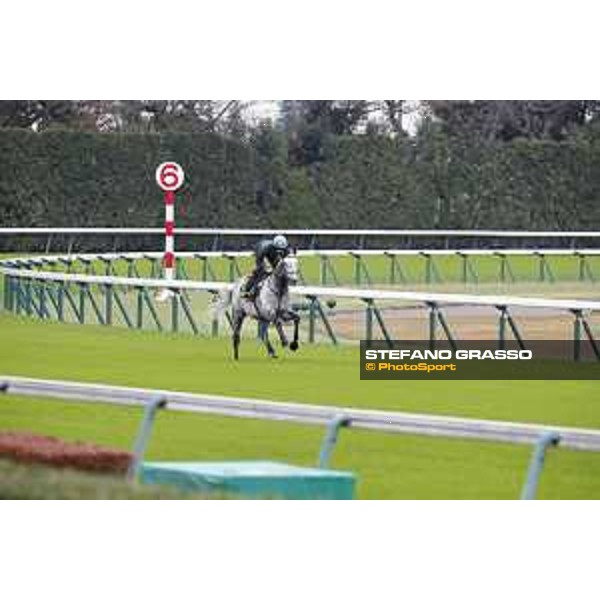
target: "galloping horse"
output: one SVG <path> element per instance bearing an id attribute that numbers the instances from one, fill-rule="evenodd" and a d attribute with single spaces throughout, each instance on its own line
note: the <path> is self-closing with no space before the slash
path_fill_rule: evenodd
<path id="1" fill-rule="evenodd" d="M 300 347 L 298 341 L 300 316 L 290 308 L 289 293 L 289 285 L 295 283 L 298 278 L 297 258 L 291 255 L 279 260 L 272 272 L 263 280 L 258 293 L 254 300 L 242 297 L 241 290 L 246 278 L 242 278 L 235 283 L 233 289 L 225 293 L 218 306 L 221 310 L 231 305 L 231 316 L 230 320 L 233 331 L 232 335 L 234 358 L 238 360 L 242 326 L 246 317 L 251 317 L 259 322 L 259 335 L 263 342 L 270 357 L 276 358 L 277 356 L 268 336 L 268 329 L 270 324 L 274 324 L 277 330 L 283 347 L 287 347 L 288 343 L 282 323 L 292 321 L 294 325 L 293 339 L 289 346 L 290 350 L 295 351 Z"/>

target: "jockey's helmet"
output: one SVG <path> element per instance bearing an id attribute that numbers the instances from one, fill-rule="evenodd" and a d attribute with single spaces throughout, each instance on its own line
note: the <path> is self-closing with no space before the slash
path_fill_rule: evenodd
<path id="1" fill-rule="evenodd" d="M 288 247 L 288 242 L 285 236 L 281 235 L 276 235 L 273 240 L 273 243 L 275 247 L 279 250 L 286 250 Z"/>

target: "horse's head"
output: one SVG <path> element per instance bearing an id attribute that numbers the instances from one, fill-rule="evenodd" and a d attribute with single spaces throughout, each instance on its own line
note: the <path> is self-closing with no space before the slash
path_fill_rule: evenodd
<path id="1" fill-rule="evenodd" d="M 298 260 L 296 256 L 292 255 L 288 255 L 279 261 L 275 270 L 277 274 L 281 277 L 286 279 L 292 283 L 296 283 L 298 279 Z"/>
<path id="2" fill-rule="evenodd" d="M 290 282 L 295 283 L 297 282 L 299 273 L 298 270 L 298 261 L 297 257 L 293 255 L 288 255 L 284 260 L 285 268 L 285 272 L 287 277 Z"/>

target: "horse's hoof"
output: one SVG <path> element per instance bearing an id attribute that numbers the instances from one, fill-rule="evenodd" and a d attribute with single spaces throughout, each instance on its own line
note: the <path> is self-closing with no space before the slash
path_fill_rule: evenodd
<path id="1" fill-rule="evenodd" d="M 299 346 L 298 342 L 294 341 L 292 341 L 289 346 L 290 350 L 295 351 L 299 348 Z"/>
<path id="2" fill-rule="evenodd" d="M 275 359 L 279 358 L 278 357 L 276 354 L 272 354 L 271 353 L 270 358 Z"/>

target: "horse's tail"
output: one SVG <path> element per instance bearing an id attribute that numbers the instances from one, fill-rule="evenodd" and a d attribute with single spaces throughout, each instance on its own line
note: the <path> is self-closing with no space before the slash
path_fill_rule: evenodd
<path id="1" fill-rule="evenodd" d="M 221 291 L 214 296 L 212 307 L 212 315 L 214 320 L 221 318 L 227 309 L 232 305 L 233 297 L 233 289 L 226 289 Z"/>

